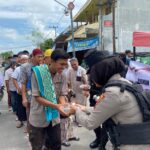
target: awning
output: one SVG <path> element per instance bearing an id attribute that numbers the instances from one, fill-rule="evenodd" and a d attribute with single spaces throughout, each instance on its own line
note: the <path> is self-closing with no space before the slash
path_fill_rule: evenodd
<path id="1" fill-rule="evenodd" d="M 80 38 L 86 38 L 85 27 L 86 26 L 82 26 L 78 28 L 74 33 L 74 37 L 75 39 Z M 70 32 L 70 36 L 65 40 L 68 41 L 72 39 L 72 34 Z"/>
<path id="2" fill-rule="evenodd" d="M 150 47 L 150 32 L 134 32 L 133 35 L 133 46 L 135 47 L 139 46 L 137 47 Z"/>
<path id="3" fill-rule="evenodd" d="M 76 51 L 80 51 L 94 48 L 98 46 L 99 42 L 99 38 L 97 37 L 93 38 L 91 38 L 83 40 L 76 40 L 74 43 L 75 52 Z M 73 50 L 72 44 L 72 40 L 68 42 L 68 45 L 67 52 L 72 52 Z"/>
<path id="4" fill-rule="evenodd" d="M 99 26 L 98 22 L 96 23 L 90 24 L 82 26 L 74 32 L 74 38 L 76 39 L 83 38 L 81 39 L 87 38 L 87 34 L 98 34 L 98 30 Z M 68 41 L 72 39 L 72 35 L 71 35 L 65 40 Z"/>
<path id="5" fill-rule="evenodd" d="M 87 0 L 87 1 L 84 5 L 74 17 L 74 19 L 73 17 L 74 22 L 91 22 L 92 18 L 97 16 L 98 18 L 99 12 L 99 8 L 98 4 L 100 3 L 105 4 L 109 1 L 107 0 Z M 103 9 L 102 13 L 104 14 L 108 14 L 108 5 L 104 5 L 103 8 Z"/>

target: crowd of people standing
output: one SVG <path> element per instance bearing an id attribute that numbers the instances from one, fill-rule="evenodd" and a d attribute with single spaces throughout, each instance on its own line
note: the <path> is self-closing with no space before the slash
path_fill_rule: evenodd
<path id="1" fill-rule="evenodd" d="M 61 107 L 66 107 L 70 103 L 76 103 L 86 105 L 87 101 L 87 97 L 83 95 L 82 91 L 78 89 L 81 84 L 88 84 L 86 70 L 80 66 L 77 59 L 75 58 L 68 60 L 70 58 L 68 54 L 62 50 L 58 50 L 54 51 L 51 49 L 49 49 L 44 52 L 41 49 L 37 48 L 32 51 L 32 54 L 29 54 L 28 51 L 24 51 L 20 52 L 9 59 L 9 64 L 5 70 L 5 79 L 8 101 L 8 109 L 13 112 L 16 116 L 16 120 L 17 122 L 16 127 L 18 128 L 25 127 L 24 132 L 28 134 L 30 142 L 32 146 L 33 150 L 39 149 L 40 150 L 45 147 L 48 149 L 61 149 L 61 144 L 67 147 L 71 146 L 69 141 L 73 140 L 78 141 L 81 139 L 75 135 L 73 129 L 73 122 L 74 118 L 69 115 L 65 113 Z M 68 96 L 71 92 L 75 93 L 75 96 Z M 44 88 L 42 92 L 41 88 L 41 83 Z M 46 97 L 49 97 L 49 101 L 46 100 Z M 47 107 L 47 112 L 44 111 Z M 51 98 L 53 100 L 51 103 Z M 52 108 L 52 110 L 48 108 Z M 53 115 L 55 116 L 53 119 Z"/>
<path id="2" fill-rule="evenodd" d="M 124 78 L 126 69 L 126 67 L 122 60 L 118 56 L 110 55 L 108 51 L 89 50 L 84 57 L 85 61 L 89 68 L 87 71 L 79 65 L 78 61 L 75 57 L 70 59 L 69 54 L 62 50 L 56 50 L 52 51 L 51 49 L 46 50 L 44 54 L 41 49 L 36 48 L 32 52 L 32 56 L 26 51 L 18 53 L 17 59 L 10 59 L 10 65 L 5 72 L 5 78 L 7 91 L 9 102 L 9 107 L 11 105 L 14 113 L 18 120 L 16 127 L 18 128 L 22 127 L 25 120 L 27 122 L 26 127 L 26 131 L 29 135 L 29 140 L 31 144 L 32 150 L 61 150 L 62 145 L 69 147 L 70 145 L 69 141 L 72 140 L 79 141 L 80 139 L 74 134 L 72 116 L 74 116 L 74 122 L 77 122 L 78 126 L 83 126 L 95 132 L 96 138 L 90 145 L 91 148 L 95 148 L 99 146 L 99 150 L 128 150 L 130 149 L 139 150 L 143 149 L 148 150 L 150 142 L 148 139 L 145 140 L 137 141 L 136 137 L 140 138 L 139 135 L 138 130 L 133 130 L 137 133 L 134 136 L 131 129 L 124 127 L 132 136 L 131 140 L 127 140 L 127 136 L 123 141 L 120 137 L 125 137 L 116 131 L 111 136 L 110 131 L 114 126 L 127 125 L 133 124 L 133 127 L 138 124 L 143 125 L 143 117 L 137 99 L 134 94 L 124 88 L 124 90 L 117 86 L 106 87 L 107 83 L 112 83 L 115 81 L 127 84 L 131 86 L 131 82 Z M 114 125 L 107 124 L 110 118 Z M 88 105 L 88 96 L 90 101 L 90 108 Z M 143 131 L 143 135 L 148 133 Z M 97 95 L 95 99 L 94 93 Z"/>

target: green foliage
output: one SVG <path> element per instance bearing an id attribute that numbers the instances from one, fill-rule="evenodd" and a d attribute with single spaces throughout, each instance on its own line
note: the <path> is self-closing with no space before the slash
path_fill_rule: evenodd
<path id="1" fill-rule="evenodd" d="M 31 40 L 32 40 L 33 43 L 37 45 L 36 46 L 41 48 L 41 49 L 45 51 L 45 50 L 53 47 L 53 43 L 54 43 L 53 39 L 49 38 L 51 39 L 45 39 L 44 34 L 43 33 L 38 30 L 40 29 L 35 30 L 37 31 L 32 31 L 32 33 L 30 37 L 27 37 Z"/>
<path id="2" fill-rule="evenodd" d="M 0 54 L 5 61 L 6 59 L 7 61 L 8 57 L 10 57 L 14 54 L 13 53 L 12 51 L 7 51 L 9 52 L 4 52 Z"/>
<path id="3" fill-rule="evenodd" d="M 141 61 L 139 62 L 150 65 L 150 56 L 145 56 L 147 57 L 137 57 L 137 61 Z"/>
<path id="4" fill-rule="evenodd" d="M 53 39 L 49 38 L 51 39 L 46 39 L 45 41 L 40 44 L 40 48 L 45 51 L 47 49 L 52 48 L 54 43 Z"/>
<path id="5" fill-rule="evenodd" d="M 26 38 L 30 40 L 38 47 L 40 46 L 40 43 L 44 41 L 44 34 L 42 33 L 37 29 L 36 31 L 32 31 L 31 35 Z"/>

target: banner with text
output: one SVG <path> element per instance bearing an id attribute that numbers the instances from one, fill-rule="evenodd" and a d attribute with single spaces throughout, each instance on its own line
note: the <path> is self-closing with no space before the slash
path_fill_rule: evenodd
<path id="1" fill-rule="evenodd" d="M 134 82 L 138 82 L 143 85 L 143 88 L 146 89 L 150 89 L 150 65 L 143 64 L 139 62 L 135 61 L 131 61 L 130 64 L 129 68 L 128 66 L 128 71 L 126 76 L 126 80 L 127 79 Z"/>
<path id="2" fill-rule="evenodd" d="M 99 42 L 99 38 L 97 37 L 95 38 L 91 38 L 83 40 L 75 40 L 74 45 L 75 51 L 80 51 L 89 49 L 96 48 L 98 46 Z M 72 44 L 72 40 L 68 42 L 68 45 L 67 52 L 72 52 L 73 50 L 72 51 L 73 47 Z"/>

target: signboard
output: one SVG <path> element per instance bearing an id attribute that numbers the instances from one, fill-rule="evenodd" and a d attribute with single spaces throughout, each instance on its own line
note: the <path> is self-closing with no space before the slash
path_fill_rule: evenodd
<path id="1" fill-rule="evenodd" d="M 69 10 L 73 10 L 75 6 L 73 3 L 74 2 L 69 2 L 68 7 Z"/>
<path id="2" fill-rule="evenodd" d="M 150 32 L 133 32 L 133 46 L 136 46 L 134 47 L 138 46 L 141 47 L 139 46 L 144 47 L 150 47 Z"/>
<path id="3" fill-rule="evenodd" d="M 146 89 L 150 89 L 150 65 L 143 64 L 139 62 L 135 61 L 130 61 L 130 65 L 128 69 L 127 76 L 126 74 L 126 79 L 127 79 L 134 82 L 140 82 L 138 83 L 142 84 L 143 88 Z"/>
<path id="4" fill-rule="evenodd" d="M 112 25 L 112 20 L 105 20 L 104 23 L 104 27 L 111 27 Z"/>
<path id="5" fill-rule="evenodd" d="M 99 44 L 99 38 L 97 37 L 95 38 L 91 38 L 83 40 L 79 40 L 74 42 L 75 51 L 80 51 L 94 48 L 98 46 Z M 67 52 L 72 52 L 73 51 L 72 48 L 72 40 L 68 42 L 68 45 Z"/>

